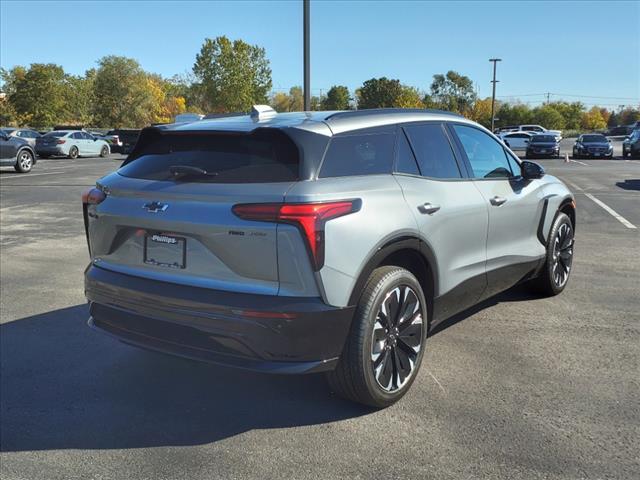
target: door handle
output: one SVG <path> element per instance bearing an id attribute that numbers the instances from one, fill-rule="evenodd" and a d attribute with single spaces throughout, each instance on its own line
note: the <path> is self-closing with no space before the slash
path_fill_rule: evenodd
<path id="1" fill-rule="evenodd" d="M 494 206 L 500 206 L 507 202 L 507 199 L 503 197 L 498 196 L 494 196 L 494 197 L 490 199 L 490 203 Z"/>
<path id="2" fill-rule="evenodd" d="M 441 207 L 438 205 L 434 205 L 430 203 L 427 202 L 422 205 L 418 206 L 418 209 L 421 213 L 430 215 L 438 211 Z"/>

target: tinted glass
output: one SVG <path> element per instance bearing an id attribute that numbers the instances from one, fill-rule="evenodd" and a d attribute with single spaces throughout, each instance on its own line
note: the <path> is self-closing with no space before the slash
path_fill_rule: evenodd
<path id="1" fill-rule="evenodd" d="M 556 142 L 556 140 L 554 136 L 550 135 L 536 135 L 532 137 L 531 142 L 534 143 L 547 143 Z"/>
<path id="2" fill-rule="evenodd" d="M 62 131 L 53 131 L 44 135 L 44 136 L 49 137 L 61 137 L 65 136 L 68 132 Z"/>
<path id="3" fill-rule="evenodd" d="M 582 138 L 582 142 L 587 143 L 598 143 L 607 142 L 607 140 L 605 136 L 601 135 L 584 135 Z"/>
<path id="4" fill-rule="evenodd" d="M 330 177 L 364 175 L 391 173 L 394 149 L 395 133 L 375 133 L 334 137 L 331 141 L 322 165 L 319 177 Z"/>
<path id="5" fill-rule="evenodd" d="M 415 150 L 417 159 L 421 174 L 426 177 L 439 178 L 443 179 L 452 178 L 461 178 L 461 174 L 455 159 L 452 148 L 440 124 L 428 124 L 424 125 L 415 125 L 404 127 Z"/>
<path id="6" fill-rule="evenodd" d="M 90 134 L 83 132 L 82 134 L 84 139 L 89 140 L 94 140 L 95 137 Z"/>
<path id="7" fill-rule="evenodd" d="M 506 156 L 511 170 L 514 176 L 520 176 L 521 174 L 521 168 L 519 163 L 515 157 L 514 155 L 510 154 L 510 152 L 506 152 Z"/>
<path id="8" fill-rule="evenodd" d="M 76 132 L 71 135 L 71 138 L 76 139 L 82 139 L 83 137 L 83 136 L 80 132 Z"/>
<path id="9" fill-rule="evenodd" d="M 398 173 L 402 173 L 414 175 L 420 175 L 416 160 L 405 134 L 402 130 L 398 134 L 398 157 L 396 169 Z"/>
<path id="10" fill-rule="evenodd" d="M 181 177 L 181 181 L 220 183 L 249 183 L 293 181 L 298 179 L 298 150 L 294 143 L 283 133 L 276 131 L 241 135 L 208 135 L 186 134 L 176 135 L 151 133 L 146 137 L 145 146 L 133 157 L 128 160 L 118 171 L 123 176 L 155 180 L 171 180 L 175 178 L 169 167 L 189 166 L 206 171 L 209 175 L 190 175 Z"/>
<path id="11" fill-rule="evenodd" d="M 504 149 L 500 144 L 487 134 L 477 128 L 461 125 L 454 125 L 453 127 L 461 142 L 471 165 L 473 172 L 475 178 L 509 178 L 512 174 Z"/>

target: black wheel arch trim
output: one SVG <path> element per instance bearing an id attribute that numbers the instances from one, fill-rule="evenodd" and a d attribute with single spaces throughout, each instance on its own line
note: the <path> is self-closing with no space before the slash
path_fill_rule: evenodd
<path id="1" fill-rule="evenodd" d="M 412 250 L 421 255 L 431 273 L 432 289 L 432 296 L 436 298 L 438 290 L 438 272 L 435 254 L 427 242 L 413 235 L 400 235 L 385 241 L 366 261 L 364 267 L 361 269 L 356 282 L 351 292 L 348 305 L 352 306 L 357 304 L 368 279 L 375 268 L 381 265 L 382 261 L 395 252 L 403 250 Z M 429 292 L 424 292 L 425 296 Z"/>
<path id="2" fill-rule="evenodd" d="M 544 198 L 543 203 L 542 211 L 537 230 L 537 237 L 541 244 L 546 247 L 548 244 L 548 240 L 545 236 L 545 231 L 544 227 L 547 216 L 549 202 L 550 198 L 556 195 L 551 195 Z M 568 196 L 561 201 L 553 215 L 555 219 L 559 211 L 560 212 L 567 206 L 571 206 L 572 209 L 574 209 L 574 201 L 572 197 Z M 572 221 L 572 225 L 575 233 L 575 217 Z M 553 225 L 553 220 L 550 225 L 549 229 L 551 229 Z"/>

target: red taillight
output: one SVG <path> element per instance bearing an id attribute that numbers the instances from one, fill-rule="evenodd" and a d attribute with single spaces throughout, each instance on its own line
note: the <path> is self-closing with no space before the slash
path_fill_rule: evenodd
<path id="1" fill-rule="evenodd" d="M 59 144 L 63 144 L 67 141 L 63 139 L 60 139 L 55 143 Z"/>
<path id="2" fill-rule="evenodd" d="M 95 187 L 93 187 L 86 190 L 82 193 L 82 204 L 89 204 L 96 205 L 101 203 L 106 197 L 103 191 Z"/>
<path id="3" fill-rule="evenodd" d="M 247 220 L 286 223 L 293 224 L 299 228 L 306 242 L 315 269 L 319 270 L 324 264 L 324 225 L 329 220 L 358 211 L 361 205 L 361 200 L 347 200 L 343 201 L 318 203 L 302 203 L 282 204 L 278 203 L 256 204 L 243 204 L 235 205 L 232 209 L 233 213 L 240 218 Z"/>

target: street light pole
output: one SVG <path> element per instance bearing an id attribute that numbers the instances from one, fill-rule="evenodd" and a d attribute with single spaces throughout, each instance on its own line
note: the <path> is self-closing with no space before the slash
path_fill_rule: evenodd
<path id="1" fill-rule="evenodd" d="M 304 111 L 310 111 L 310 0 L 303 0 L 303 49 L 304 77 L 303 81 Z"/>
<path id="2" fill-rule="evenodd" d="M 496 68 L 497 62 L 502 60 L 498 58 L 493 58 L 488 60 L 493 63 L 493 79 L 491 83 L 493 84 L 492 93 L 491 116 L 491 131 L 493 132 L 494 128 L 495 114 L 495 103 L 496 83 L 498 82 L 496 79 Z"/>

